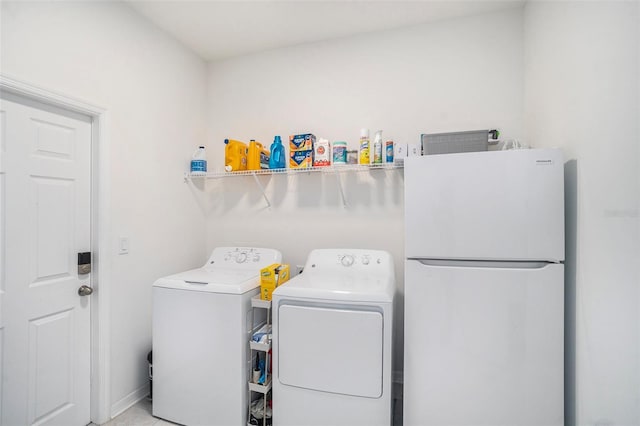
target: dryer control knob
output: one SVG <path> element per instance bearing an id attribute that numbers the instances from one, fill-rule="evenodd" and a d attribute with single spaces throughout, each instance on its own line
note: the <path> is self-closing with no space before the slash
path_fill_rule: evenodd
<path id="1" fill-rule="evenodd" d="M 353 256 L 349 255 L 346 255 L 342 257 L 341 262 L 343 266 L 348 267 L 353 265 L 354 261 L 354 260 Z"/>
<path id="2" fill-rule="evenodd" d="M 244 252 L 240 252 L 236 257 L 236 263 L 241 263 L 245 262 L 247 258 L 247 254 Z"/>

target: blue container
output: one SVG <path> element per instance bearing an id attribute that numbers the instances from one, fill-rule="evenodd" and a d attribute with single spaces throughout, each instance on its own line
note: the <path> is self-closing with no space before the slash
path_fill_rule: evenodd
<path id="1" fill-rule="evenodd" d="M 271 146 L 271 150 L 269 160 L 269 169 L 281 169 L 286 167 L 284 147 L 282 144 L 280 136 L 275 136 L 274 141 Z"/>

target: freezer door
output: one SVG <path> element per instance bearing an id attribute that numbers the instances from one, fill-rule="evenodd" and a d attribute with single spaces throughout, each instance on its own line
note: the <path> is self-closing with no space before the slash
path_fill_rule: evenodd
<path id="1" fill-rule="evenodd" d="M 514 151 L 483 152 L 412 157 L 405 159 L 405 204 L 406 258 L 477 259 L 499 260 L 503 259 L 560 261 L 564 259 L 564 178 L 562 153 L 558 150 L 518 150 Z"/>
<path id="2" fill-rule="evenodd" d="M 405 284 L 404 425 L 446 426 L 455 425 L 496 426 L 543 425 L 547 426 L 562 425 L 564 416 L 563 408 L 564 388 L 563 372 L 564 306 L 563 264 L 552 264 L 536 269 L 515 269 L 504 267 L 475 267 L 433 266 L 410 260 L 406 264 Z"/>

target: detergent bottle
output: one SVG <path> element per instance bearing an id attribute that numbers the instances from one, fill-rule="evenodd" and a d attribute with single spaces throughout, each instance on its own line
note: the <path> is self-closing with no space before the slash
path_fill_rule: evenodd
<path id="1" fill-rule="evenodd" d="M 204 146 L 200 146 L 194 153 L 191 161 L 190 170 L 192 174 L 205 174 L 207 171 L 207 166 L 206 155 Z"/>
<path id="2" fill-rule="evenodd" d="M 225 139 L 225 169 L 227 172 L 247 170 L 247 154 L 248 148 L 246 144 L 240 141 L 229 139 Z"/>
<path id="3" fill-rule="evenodd" d="M 264 147 L 261 143 L 255 140 L 251 140 L 249 144 L 247 158 L 247 170 L 252 170 L 269 169 L 269 161 L 270 153 Z"/>
<path id="4" fill-rule="evenodd" d="M 269 169 L 277 169 L 286 167 L 284 147 L 281 141 L 281 137 L 278 135 L 274 137 L 274 141 L 271 146 L 271 155 L 269 161 Z"/>

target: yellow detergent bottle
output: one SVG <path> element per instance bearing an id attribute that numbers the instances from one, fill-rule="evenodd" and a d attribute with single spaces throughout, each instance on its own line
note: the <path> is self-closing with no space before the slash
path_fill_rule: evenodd
<path id="1" fill-rule="evenodd" d="M 246 144 L 240 141 L 229 139 L 225 139 L 225 169 L 227 172 L 236 171 L 247 170 L 247 154 L 248 148 Z"/>
<path id="2" fill-rule="evenodd" d="M 252 170 L 269 169 L 269 158 L 270 152 L 264 148 L 264 147 L 261 143 L 251 139 L 248 149 L 247 162 L 247 170 Z"/>

